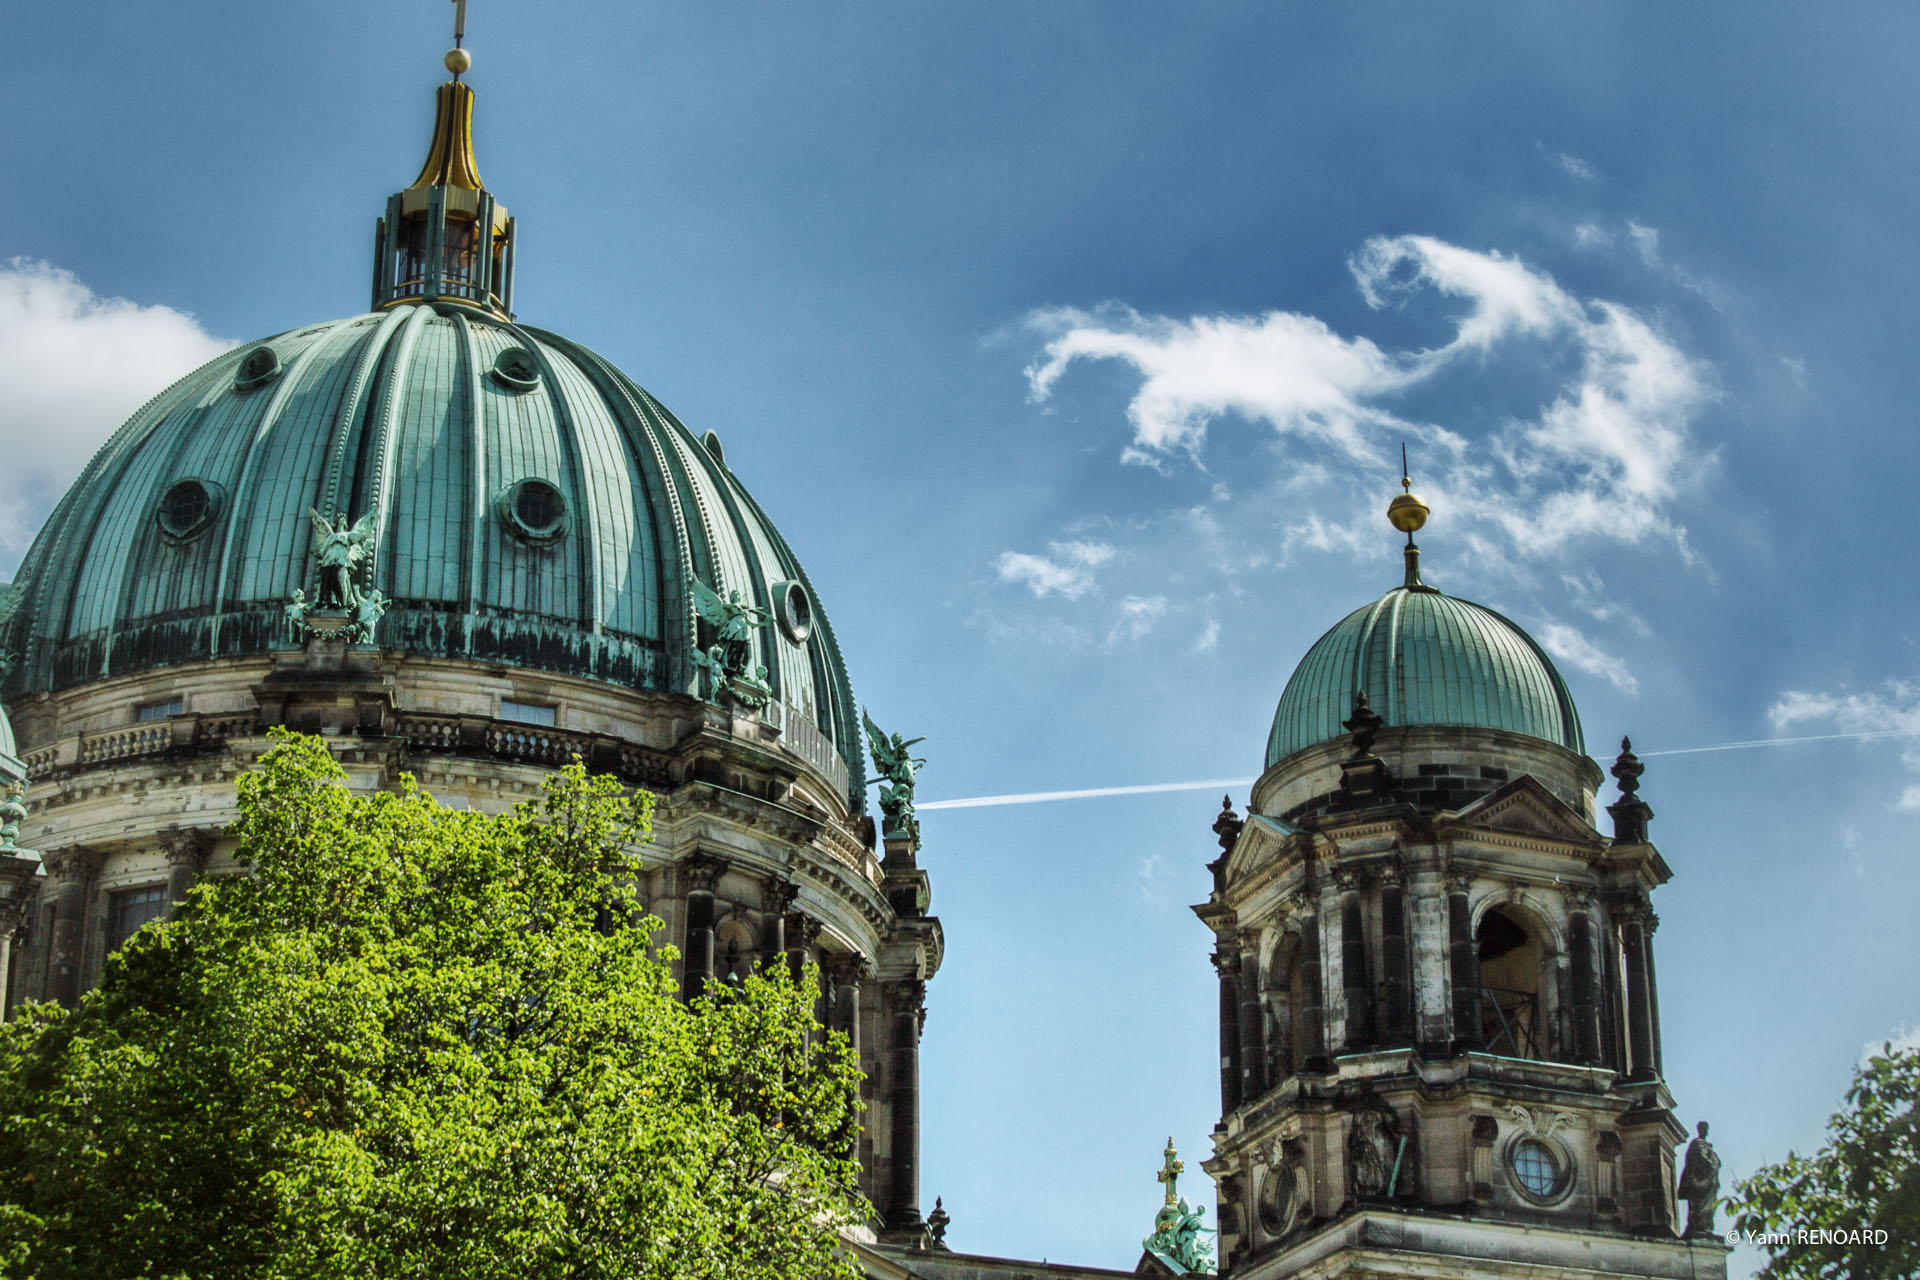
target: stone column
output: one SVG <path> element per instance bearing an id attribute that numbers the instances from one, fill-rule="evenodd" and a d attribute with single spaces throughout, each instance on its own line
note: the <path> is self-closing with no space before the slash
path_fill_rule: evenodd
<path id="1" fill-rule="evenodd" d="M 1453 998 L 1455 1051 L 1469 1051 L 1480 1048 L 1481 1025 L 1477 945 L 1473 933 L 1469 891 L 1471 879 L 1464 875 L 1453 875 L 1448 878 L 1448 901 L 1450 976 Z"/>
<path id="2" fill-rule="evenodd" d="M 76 846 L 46 855 L 46 866 L 55 886 L 54 911 L 45 996 L 70 1007 L 78 1000 L 85 941 L 88 889 L 103 860 L 103 855 L 95 850 Z"/>
<path id="3" fill-rule="evenodd" d="M 1371 985 L 1368 976 L 1363 910 L 1358 881 L 1350 875 L 1340 877 L 1341 943 L 1342 948 L 1341 967 L 1346 1010 L 1344 1047 L 1349 1053 L 1373 1046 L 1373 1031 Z"/>
<path id="4" fill-rule="evenodd" d="M 1618 912 L 1625 971 L 1627 1003 L 1629 1078 L 1637 1080 L 1652 1079 L 1657 1073 L 1657 1063 L 1651 989 L 1647 920 L 1651 913 L 1641 901 L 1622 904 Z"/>
<path id="5" fill-rule="evenodd" d="M 861 1047 L 860 1038 L 860 1013 L 861 981 L 871 973 L 871 966 L 865 956 L 856 953 L 835 959 L 830 969 L 835 991 L 832 1027 L 846 1036 L 858 1062 Z"/>
<path id="6" fill-rule="evenodd" d="M 1663 1038 L 1661 1028 L 1658 995 L 1657 967 L 1655 960 L 1654 937 L 1659 924 L 1659 916 L 1650 910 L 1646 914 L 1643 945 L 1645 950 L 1645 967 L 1651 1032 L 1649 1043 L 1652 1068 L 1656 1076 L 1664 1076 Z"/>
<path id="7" fill-rule="evenodd" d="M 1585 1065 L 1598 1066 L 1601 1062 L 1599 973 L 1601 968 L 1597 932 L 1592 923 L 1593 901 L 1590 894 L 1578 893 L 1572 896 L 1569 917 L 1569 947 L 1571 952 L 1574 1041 L 1574 1060 Z"/>
<path id="8" fill-rule="evenodd" d="M 763 906 L 766 913 L 766 924 L 763 932 L 761 965 L 764 970 L 770 970 L 784 960 L 786 949 L 786 922 L 798 895 L 798 886 L 788 881 L 770 880 L 763 890 Z"/>
<path id="9" fill-rule="evenodd" d="M 1222 1116 L 1236 1110 L 1242 1103 L 1241 1038 L 1239 1027 L 1239 986 L 1241 961 L 1237 946 L 1230 939 L 1221 939 L 1210 957 L 1219 980 L 1219 1021 Z"/>
<path id="10" fill-rule="evenodd" d="M 714 890 L 725 864 L 718 859 L 704 854 L 695 854 L 681 865 L 687 886 L 687 919 L 683 961 L 683 999 L 692 1000 L 704 992 L 715 974 L 715 944 L 716 902 Z"/>
<path id="11" fill-rule="evenodd" d="M 784 928 L 784 939 L 790 976 L 796 984 L 802 980 L 806 963 L 822 930 L 820 922 L 802 912 L 794 912 L 789 915 Z"/>
<path id="12" fill-rule="evenodd" d="M 1401 1047 L 1411 1044 L 1413 1037 L 1410 995 L 1409 941 L 1407 933 L 1403 883 L 1396 869 L 1386 875 L 1381 883 L 1382 951 L 1384 975 L 1381 1037 L 1385 1047 Z"/>
<path id="13" fill-rule="evenodd" d="M 892 1025 L 892 1068 L 890 1169 L 891 1176 L 885 1220 L 889 1229 L 918 1231 L 923 1223 L 918 1207 L 918 1046 L 924 1020 L 924 980 L 903 979 L 887 984 L 887 1007 Z"/>
<path id="14" fill-rule="evenodd" d="M 168 896 L 170 917 L 183 904 L 189 891 L 202 875 L 211 846 L 211 835 L 205 831 L 171 828 L 161 833 L 160 842 L 168 864 Z"/>
<path id="15" fill-rule="evenodd" d="M 1240 934 L 1239 1001 L 1240 1061 L 1244 1101 L 1253 1102 L 1266 1092 L 1267 1083 L 1264 1016 L 1260 1000 L 1260 971 L 1258 935 L 1253 929 Z"/>
<path id="16" fill-rule="evenodd" d="M 1297 925 L 1301 942 L 1300 962 L 1302 979 L 1303 1005 L 1299 1015 L 1305 1023 L 1305 1061 L 1297 1068 L 1305 1072 L 1324 1073 L 1332 1069 L 1328 1054 L 1322 965 L 1321 960 L 1322 946 L 1320 920 L 1316 914 L 1309 912 L 1301 916 Z"/>

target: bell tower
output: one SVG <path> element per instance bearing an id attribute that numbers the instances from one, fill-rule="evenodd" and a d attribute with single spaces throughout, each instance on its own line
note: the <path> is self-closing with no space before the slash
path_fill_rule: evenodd
<path id="1" fill-rule="evenodd" d="M 1406 536 L 1404 582 L 1337 624 L 1306 654 L 1284 692 L 1247 816 L 1223 803 L 1211 895 L 1195 912 L 1214 932 L 1219 980 L 1222 1113 L 1208 1170 L 1218 1185 L 1221 1274 L 1251 1280 L 1290 1276 L 1725 1276 L 1725 1251 L 1706 1222 L 1688 1239 L 1676 1214 L 1675 1148 L 1686 1136 L 1662 1074 L 1651 895 L 1672 873 L 1647 835 L 1651 809 L 1637 795 L 1643 767 L 1625 742 L 1612 771 L 1620 786 L 1609 839 L 1594 823 L 1602 770 L 1586 754 L 1576 708 L 1549 657 L 1512 621 L 1425 584 L 1413 535 L 1429 515 L 1405 478 L 1388 517 Z"/>

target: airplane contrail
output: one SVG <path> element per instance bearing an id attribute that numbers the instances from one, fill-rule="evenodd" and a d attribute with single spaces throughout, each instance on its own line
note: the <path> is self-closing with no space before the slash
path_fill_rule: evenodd
<path id="1" fill-rule="evenodd" d="M 930 801 L 916 805 L 919 812 L 1045 803 L 1056 801 L 1246 787 L 1253 785 L 1254 778 L 1159 783 L 993 795 Z M 1892 729 L 1737 741 L 1710 745 L 1635 752 L 1642 758 L 1669 756 L 1840 741 L 1867 741 L 1920 735 L 1920 730 Z M 1593 757 L 1604 766 L 1611 761 Z"/>

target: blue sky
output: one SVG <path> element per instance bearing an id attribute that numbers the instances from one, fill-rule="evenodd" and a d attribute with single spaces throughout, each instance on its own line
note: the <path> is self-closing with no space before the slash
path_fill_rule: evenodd
<path id="1" fill-rule="evenodd" d="M 472 2 L 481 172 L 520 221 L 519 313 L 605 352 L 697 430 L 717 430 L 732 464 L 802 554 L 847 652 L 858 697 L 885 727 L 928 736 L 923 795 L 948 798 L 1254 776 L 1274 703 L 1295 661 L 1328 625 L 1398 580 L 1398 550 L 1382 516 L 1403 438 L 1435 518 L 1422 537 L 1429 582 L 1504 611 L 1549 645 L 1574 689 L 1596 755 L 1632 732 L 1674 881 L 1656 897 L 1666 1051 L 1683 1121 L 1707 1118 L 1732 1176 L 1815 1142 L 1865 1045 L 1914 1031 L 1920 694 L 1910 562 L 1914 379 L 1920 22 L 1909 6 L 1092 3 L 571 4 L 559 10 Z M 223 345 L 364 308 L 373 218 L 421 157 L 452 6 L 431 0 L 263 6 L 183 0 L 164 6 L 9 6 L 0 20 L 0 430 L 10 483 L 0 495 L 0 574 L 97 442 L 142 399 Z M 950 944 L 926 1025 L 924 1193 L 945 1196 L 960 1249 L 1131 1266 L 1155 1205 L 1158 1149 L 1171 1132 L 1195 1168 L 1218 1108 L 1209 936 L 1185 908 L 1204 895 L 1218 793 L 1195 791 L 929 812 L 926 857 Z M 1906 736 L 1661 755 L 1714 744 L 1889 730 Z"/>

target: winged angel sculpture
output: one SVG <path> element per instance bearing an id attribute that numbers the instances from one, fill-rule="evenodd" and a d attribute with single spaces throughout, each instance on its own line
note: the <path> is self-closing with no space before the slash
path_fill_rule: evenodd
<path id="1" fill-rule="evenodd" d="M 362 588 L 357 580 L 372 556 L 375 518 L 371 512 L 349 526 L 344 511 L 331 520 L 311 508 L 309 513 L 313 526 L 313 550 L 318 569 L 318 584 L 314 599 L 308 600 L 303 590 L 297 589 L 285 612 L 297 641 L 307 634 L 344 636 L 360 644 L 371 641 L 374 629 L 390 603 L 377 589 Z M 316 625 L 317 614 L 335 621 L 331 626 Z"/>
<path id="2" fill-rule="evenodd" d="M 751 634 L 754 628 L 767 620 L 767 613 L 745 602 L 737 589 L 724 599 L 696 576 L 689 579 L 697 614 L 712 628 L 713 643 L 693 653 L 693 662 L 710 676 L 710 697 L 718 703 L 724 694 L 754 710 L 764 706 L 771 696 L 767 667 L 752 662 Z"/>
<path id="3" fill-rule="evenodd" d="M 888 837 L 908 837 L 918 844 L 918 831 L 914 808 L 914 791 L 917 772 L 927 761 L 910 755 L 910 748 L 926 739 L 921 737 L 908 740 L 897 734 L 890 735 L 880 730 L 867 712 L 863 711 L 863 720 L 873 760 L 880 775 L 868 781 L 883 783 L 879 801 L 885 819 L 883 834 Z"/>

